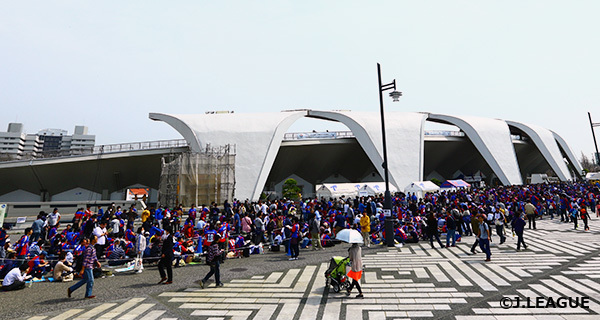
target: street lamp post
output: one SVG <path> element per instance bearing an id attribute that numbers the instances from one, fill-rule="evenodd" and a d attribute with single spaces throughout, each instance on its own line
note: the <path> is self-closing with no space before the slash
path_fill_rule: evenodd
<path id="1" fill-rule="evenodd" d="M 596 151 L 595 155 L 594 159 L 595 158 L 596 165 L 600 166 L 600 154 L 598 151 L 598 146 L 596 140 L 595 132 L 594 131 L 594 127 L 599 126 L 600 126 L 600 123 L 593 123 L 592 120 L 590 112 L 588 112 L 588 115 L 591 128 Z"/>
<path id="2" fill-rule="evenodd" d="M 394 247 L 394 232 L 393 227 L 394 221 L 391 214 L 392 208 L 392 201 L 389 189 L 389 175 L 388 168 L 387 149 L 386 138 L 385 123 L 383 99 L 383 92 L 389 90 L 393 90 L 390 94 L 394 102 L 398 101 L 400 96 L 402 96 L 401 92 L 396 91 L 395 79 L 390 83 L 386 84 L 382 84 L 380 66 L 378 62 L 377 64 L 378 78 L 379 84 L 380 112 L 382 133 L 383 151 L 383 163 L 382 165 L 384 170 L 385 188 L 384 201 L 383 208 L 385 216 L 385 223 L 384 228 L 386 236 L 385 238 L 387 247 Z"/>

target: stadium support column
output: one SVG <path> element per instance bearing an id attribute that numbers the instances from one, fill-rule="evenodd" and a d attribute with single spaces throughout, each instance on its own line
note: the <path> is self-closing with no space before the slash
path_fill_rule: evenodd
<path id="1" fill-rule="evenodd" d="M 392 201 L 389 189 L 389 175 L 388 168 L 387 149 L 386 138 L 385 123 L 383 99 L 383 92 L 387 90 L 394 90 L 389 94 L 393 98 L 393 102 L 397 102 L 402 94 L 401 92 L 396 91 L 395 79 L 390 83 L 382 85 L 380 66 L 378 62 L 377 65 L 379 88 L 380 112 L 381 118 L 382 138 L 383 146 L 383 164 L 385 183 L 385 189 L 383 209 L 385 216 L 385 225 L 384 225 L 386 245 L 389 247 L 394 247 L 394 219 L 391 214 L 392 210 Z"/>

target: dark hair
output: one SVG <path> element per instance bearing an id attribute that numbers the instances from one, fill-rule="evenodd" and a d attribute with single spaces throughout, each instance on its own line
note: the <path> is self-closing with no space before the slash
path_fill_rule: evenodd
<path id="1" fill-rule="evenodd" d="M 169 226 L 164 229 L 164 230 L 170 234 L 174 233 L 173 232 L 173 231 L 172 227 Z"/>
<path id="2" fill-rule="evenodd" d="M 19 265 L 19 270 L 22 271 L 24 271 L 28 269 L 29 267 L 29 266 L 26 262 L 24 265 L 23 263 L 20 267 Z"/>
<path id="3" fill-rule="evenodd" d="M 31 230 L 32 232 L 32 228 L 29 227 L 24 230 L 24 234 L 27 235 Z"/>

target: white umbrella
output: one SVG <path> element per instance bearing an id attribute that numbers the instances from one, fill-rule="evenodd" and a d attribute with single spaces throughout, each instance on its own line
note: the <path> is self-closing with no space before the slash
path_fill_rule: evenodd
<path id="1" fill-rule="evenodd" d="M 344 229 L 337 233 L 336 238 L 338 240 L 349 243 L 363 243 L 364 241 L 362 235 L 357 230 L 351 229 Z"/>

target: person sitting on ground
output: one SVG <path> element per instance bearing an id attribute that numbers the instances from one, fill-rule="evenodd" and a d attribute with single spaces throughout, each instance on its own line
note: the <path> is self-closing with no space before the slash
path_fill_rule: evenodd
<path id="1" fill-rule="evenodd" d="M 43 275 L 45 275 L 50 269 L 49 263 L 45 260 L 47 255 L 46 251 L 42 251 L 39 255 L 35 257 L 28 261 L 29 272 L 27 273 L 34 278 L 41 279 Z"/>
<path id="2" fill-rule="evenodd" d="M 29 268 L 27 264 L 22 264 L 21 266 L 15 267 L 11 270 L 8 273 L 4 278 L 2 285 L 3 291 L 10 291 L 22 289 L 25 287 L 25 280 L 31 276 L 25 276 Z"/>
<path id="3" fill-rule="evenodd" d="M 67 260 L 67 252 L 63 252 L 60 253 L 57 264 L 55 265 L 53 275 L 54 273 L 54 281 L 62 281 L 64 282 L 73 281 L 73 269 L 70 264 Z"/>
<path id="4" fill-rule="evenodd" d="M 114 248 L 109 257 L 109 263 L 108 261 L 109 266 L 116 266 L 124 264 L 129 261 L 126 259 L 126 255 L 121 245 L 121 241 L 117 238 L 114 242 Z"/>
<path id="5" fill-rule="evenodd" d="M 333 247 L 334 245 L 333 240 L 331 239 L 329 230 L 326 229 L 323 233 L 321 237 L 321 241 L 322 247 Z"/>

